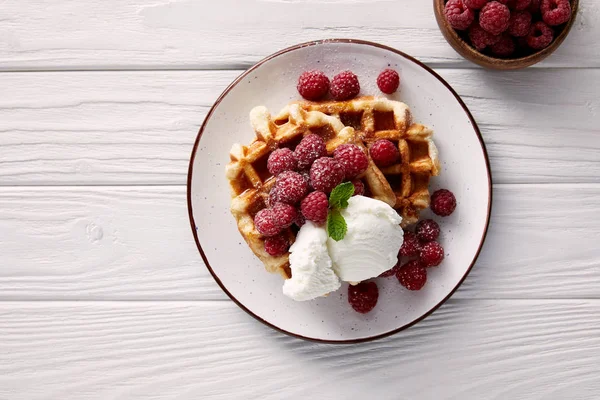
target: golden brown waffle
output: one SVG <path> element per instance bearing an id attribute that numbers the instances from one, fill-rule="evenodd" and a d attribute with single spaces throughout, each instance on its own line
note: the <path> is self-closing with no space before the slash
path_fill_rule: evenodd
<path id="1" fill-rule="evenodd" d="M 268 271 L 280 273 L 286 279 L 291 277 L 288 254 L 278 257 L 271 256 L 264 250 L 264 237 L 256 230 L 253 220 L 256 213 L 267 206 L 269 193 L 275 182 L 266 167 L 268 156 L 274 150 L 280 147 L 294 148 L 304 136 L 312 133 L 320 136 L 325 140 L 329 156 L 340 144 L 353 143 L 361 147 L 368 154 L 367 148 L 376 140 L 386 138 L 398 144 L 402 158 L 398 164 L 380 170 L 369 157 L 369 167 L 360 178 L 366 183 L 369 196 L 385 202 L 397 209 L 403 220 L 403 226 L 417 222 L 419 210 L 429 206 L 429 195 L 428 186 L 430 175 L 438 175 L 439 165 L 437 151 L 431 139 L 432 131 L 422 125 L 412 124 L 410 110 L 405 104 L 382 98 L 364 97 L 342 102 L 299 102 L 288 105 L 274 118 L 266 108 L 261 106 L 254 108 L 249 115 L 256 137 L 247 147 L 236 143 L 230 151 L 230 162 L 226 168 L 226 175 L 230 183 L 232 194 L 231 211 L 236 219 L 239 230 L 251 249 L 264 264 Z M 283 233 L 293 242 L 295 238 L 295 231 L 290 228 Z"/>

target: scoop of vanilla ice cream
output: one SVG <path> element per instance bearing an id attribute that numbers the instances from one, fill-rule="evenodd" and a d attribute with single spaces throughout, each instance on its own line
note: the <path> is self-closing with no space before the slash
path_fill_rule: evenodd
<path id="1" fill-rule="evenodd" d="M 341 280 L 349 282 L 360 282 L 377 276 L 393 267 L 397 262 L 397 257 L 399 250 L 403 243 L 403 230 L 400 226 L 402 219 L 394 209 L 382 201 L 362 196 L 355 196 L 350 198 L 348 207 L 340 211 L 347 223 L 347 232 L 344 238 L 338 242 L 328 237 L 327 245 L 332 262 L 334 271 Z"/>
<path id="2" fill-rule="evenodd" d="M 332 262 L 327 250 L 327 233 L 324 227 L 319 226 L 308 220 L 298 232 L 296 240 L 290 249 L 290 265 L 292 273 L 291 279 L 285 280 L 283 287 L 283 293 L 294 300 L 301 301 L 310 300 L 337 290 L 342 285 L 332 268 Z"/>

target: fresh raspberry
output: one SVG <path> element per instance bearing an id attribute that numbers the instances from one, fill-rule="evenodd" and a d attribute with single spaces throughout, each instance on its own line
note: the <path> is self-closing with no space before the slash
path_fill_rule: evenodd
<path id="1" fill-rule="evenodd" d="M 540 10 L 541 8 L 542 18 L 545 23 L 550 26 L 555 26 L 560 25 L 566 22 L 570 19 L 571 15 L 571 9 L 570 0 L 542 0 Z"/>
<path id="2" fill-rule="evenodd" d="M 301 74 L 298 80 L 297 89 L 301 96 L 308 100 L 318 100 L 324 97 L 329 90 L 330 82 L 326 75 L 323 72 L 316 70 L 308 71 Z"/>
<path id="3" fill-rule="evenodd" d="M 371 157 L 377 166 L 382 167 L 390 166 L 396 162 L 400 158 L 400 154 L 398 149 L 394 143 L 389 140 L 385 139 L 380 139 L 371 146 L 369 150 Z"/>
<path id="4" fill-rule="evenodd" d="M 410 257 L 418 256 L 420 251 L 420 244 L 418 239 L 415 233 L 408 231 L 404 231 L 404 240 L 402 245 L 399 251 L 399 256 Z"/>
<path id="5" fill-rule="evenodd" d="M 430 219 L 425 219 L 427 220 L 422 220 L 418 222 L 415 228 L 415 233 L 420 242 L 426 242 L 435 241 L 439 237 L 440 231 L 440 227 L 435 221 Z"/>
<path id="6" fill-rule="evenodd" d="M 333 152 L 334 159 L 338 161 L 342 166 L 345 172 L 345 179 L 351 180 L 364 172 L 368 167 L 368 157 L 361 148 L 354 144 L 342 144 Z"/>
<path id="7" fill-rule="evenodd" d="M 275 257 L 280 256 L 284 254 L 288 251 L 290 245 L 288 239 L 282 235 L 277 235 L 279 236 L 267 237 L 265 240 L 264 244 L 266 252 L 270 255 Z"/>
<path id="8" fill-rule="evenodd" d="M 286 228 L 292 225 L 297 218 L 298 213 L 296 208 L 294 206 L 284 203 L 279 202 L 274 204 L 272 211 L 278 224 L 282 228 Z"/>
<path id="9" fill-rule="evenodd" d="M 300 201 L 308 193 L 308 184 L 302 175 L 296 172 L 290 171 L 286 171 L 278 175 L 276 179 L 275 190 L 277 190 L 278 201 L 290 204 L 294 204 Z"/>
<path id="10" fill-rule="evenodd" d="M 457 30 L 464 30 L 468 29 L 475 19 L 475 15 L 473 11 L 464 4 L 463 0 L 448 0 L 445 6 L 444 13 L 447 20 L 452 27 Z"/>
<path id="11" fill-rule="evenodd" d="M 344 169 L 341 163 L 334 159 L 329 157 L 321 157 L 314 162 L 310 170 L 310 177 L 312 186 L 315 190 L 319 190 L 329 194 L 335 187 L 341 183 L 344 179 L 345 174 Z"/>
<path id="12" fill-rule="evenodd" d="M 267 206 L 269 207 L 273 207 L 276 203 L 280 202 L 279 195 L 279 189 L 278 191 L 277 187 L 273 187 L 269 193 L 268 203 Z"/>
<path id="13" fill-rule="evenodd" d="M 533 14 L 534 14 L 540 11 L 541 0 L 531 0 L 531 3 L 528 9 L 529 12 Z"/>
<path id="14" fill-rule="evenodd" d="M 380 73 L 377 79 L 377 85 L 382 92 L 387 94 L 391 94 L 397 91 L 400 83 L 400 79 L 399 74 L 394 70 L 390 69 L 386 69 Z"/>
<path id="15" fill-rule="evenodd" d="M 506 57 L 510 56 L 514 53 L 516 46 L 513 38 L 505 33 L 499 42 L 495 44 L 490 46 L 490 49 L 493 54 L 499 57 Z"/>
<path id="16" fill-rule="evenodd" d="M 348 70 L 340 73 L 333 78 L 330 89 L 331 94 L 335 100 L 347 100 L 357 96 L 360 91 L 360 86 L 358 78 L 355 74 Z"/>
<path id="17" fill-rule="evenodd" d="M 527 43 L 529 47 L 536 50 L 540 50 L 546 48 L 552 41 L 554 37 L 554 32 L 552 28 L 551 28 L 542 21 L 538 21 L 531 26 L 529 33 L 527 37 Z"/>
<path id="18" fill-rule="evenodd" d="M 294 156 L 292 150 L 288 148 L 281 148 L 274 151 L 269 155 L 267 163 L 267 169 L 271 174 L 276 176 L 285 171 L 293 171 L 297 169 L 297 161 Z"/>
<path id="19" fill-rule="evenodd" d="M 521 11 L 526 9 L 530 6 L 531 0 L 496 0 L 499 2 L 507 6 L 510 10 L 514 10 Z"/>
<path id="20" fill-rule="evenodd" d="M 328 213 L 328 208 L 329 204 L 327 195 L 321 191 L 316 191 L 309 194 L 302 200 L 301 205 L 301 213 L 306 219 L 320 224 L 326 221 Z"/>
<path id="21" fill-rule="evenodd" d="M 452 214 L 456 207 L 456 199 L 453 193 L 448 190 L 444 189 L 436 190 L 431 197 L 431 203 L 430 208 L 435 214 L 443 217 L 448 216 Z"/>
<path id="22" fill-rule="evenodd" d="M 483 8 L 483 6 L 489 2 L 489 0 L 463 0 L 464 5 L 470 8 L 471 9 L 475 9 L 477 10 Z"/>
<path id="23" fill-rule="evenodd" d="M 442 247 L 438 242 L 432 241 L 422 245 L 420 250 L 419 259 L 424 266 L 429 267 L 433 266 L 437 266 L 441 263 L 444 258 L 444 251 Z"/>
<path id="24" fill-rule="evenodd" d="M 310 134 L 305 136 L 296 147 L 294 151 L 294 155 L 297 160 L 298 166 L 300 170 L 308 169 L 316 159 L 327 155 L 326 145 L 323 139 L 319 136 L 315 134 Z"/>
<path id="25" fill-rule="evenodd" d="M 425 267 L 417 260 L 413 260 L 408 262 L 396 271 L 396 276 L 400 284 L 409 290 L 413 291 L 417 291 L 423 288 L 427 280 L 427 271 Z"/>
<path id="26" fill-rule="evenodd" d="M 508 28 L 511 14 L 509 8 L 505 5 L 497 1 L 491 1 L 482 8 L 479 17 L 479 21 L 481 28 L 493 35 L 498 35 L 505 31 Z"/>
<path id="27" fill-rule="evenodd" d="M 375 282 L 362 282 L 356 285 L 349 285 L 348 292 L 348 300 L 353 309 L 358 312 L 364 314 L 368 313 L 376 306 L 379 293 L 378 288 Z"/>
<path id="28" fill-rule="evenodd" d="M 357 179 L 355 180 L 353 180 L 352 183 L 354 187 L 354 191 L 353 196 L 360 196 L 364 195 L 365 191 L 365 186 L 363 182 L 361 180 Z"/>
<path id="29" fill-rule="evenodd" d="M 532 19 L 532 15 L 527 11 L 521 11 L 512 13 L 509 26 L 507 33 L 515 37 L 523 37 L 528 35 L 531 25 Z"/>
<path id="30" fill-rule="evenodd" d="M 254 223 L 256 228 L 258 232 L 265 236 L 275 236 L 281 232 L 282 228 L 278 223 L 276 219 L 272 209 L 263 209 L 256 214 L 254 218 Z"/>
<path id="31" fill-rule="evenodd" d="M 395 275 L 401 266 L 401 264 L 399 260 L 396 265 L 390 269 L 380 274 L 378 277 L 383 277 L 385 278 L 390 277 Z"/>
<path id="32" fill-rule="evenodd" d="M 300 228 L 306 223 L 306 219 L 302 213 L 300 211 L 298 214 L 297 212 L 297 217 L 294 223 L 299 228 Z"/>
<path id="33" fill-rule="evenodd" d="M 474 23 L 470 28 L 468 34 L 472 44 L 477 50 L 481 51 L 488 46 L 498 42 L 502 38 L 498 35 L 493 35 L 482 28 L 478 23 Z"/>

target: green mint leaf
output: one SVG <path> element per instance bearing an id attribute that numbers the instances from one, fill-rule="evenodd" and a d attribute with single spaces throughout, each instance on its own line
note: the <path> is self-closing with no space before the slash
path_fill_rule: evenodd
<path id="1" fill-rule="evenodd" d="M 341 214 L 339 210 L 335 209 L 329 212 L 327 219 L 327 231 L 329 236 L 336 241 L 342 240 L 346 234 L 347 230 L 347 226 L 346 222 L 344 218 Z"/>
<path id="2" fill-rule="evenodd" d="M 332 209 L 342 209 L 348 207 L 348 201 L 354 193 L 354 185 L 350 182 L 346 182 L 336 186 L 332 191 L 329 200 L 329 204 Z"/>

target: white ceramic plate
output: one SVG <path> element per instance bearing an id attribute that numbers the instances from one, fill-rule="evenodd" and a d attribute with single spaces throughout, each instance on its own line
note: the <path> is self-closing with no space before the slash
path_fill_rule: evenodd
<path id="1" fill-rule="evenodd" d="M 377 44 L 355 40 L 325 40 L 298 45 L 279 52 L 261 61 L 236 79 L 217 100 L 200 129 L 191 157 L 188 179 L 188 205 L 193 234 L 203 259 L 218 284 L 239 306 L 260 321 L 280 331 L 306 339 L 330 342 L 357 342 L 375 339 L 397 332 L 423 319 L 448 299 L 466 277 L 481 250 L 487 229 L 491 207 L 491 179 L 486 151 L 479 131 L 470 113 L 460 98 L 444 80 L 424 65 L 399 51 Z M 419 292 L 404 290 L 394 277 L 377 279 L 380 294 L 376 309 L 365 315 L 354 312 L 347 301 L 347 284 L 329 297 L 307 302 L 295 302 L 282 294 L 282 277 L 268 273 L 244 242 L 229 211 L 230 193 L 224 170 L 229 160 L 229 150 L 234 142 L 248 144 L 255 137 L 247 115 L 255 105 L 266 105 L 274 115 L 289 102 L 299 98 L 296 88 L 297 77 L 305 70 L 321 69 L 330 77 L 345 69 L 350 69 L 359 76 L 362 94 L 381 95 L 375 83 L 378 72 L 389 66 L 398 71 L 402 80 L 400 92 L 389 97 L 405 102 L 411 107 L 415 121 L 433 127 L 434 139 L 440 153 L 442 168 L 440 176 L 433 179 L 431 190 L 447 188 L 454 192 L 458 203 L 457 210 L 448 218 L 437 218 L 442 230 L 441 241 L 447 257 L 440 267 L 428 269 L 428 284 Z"/>

